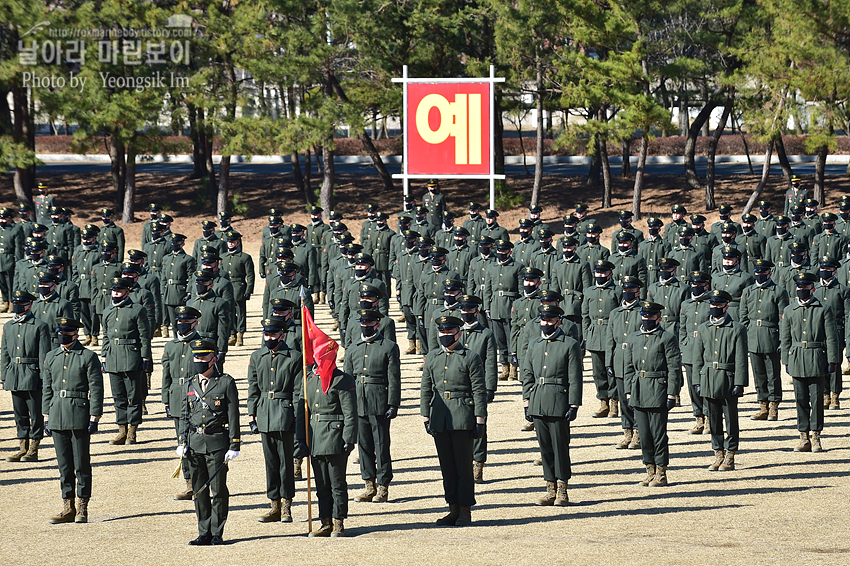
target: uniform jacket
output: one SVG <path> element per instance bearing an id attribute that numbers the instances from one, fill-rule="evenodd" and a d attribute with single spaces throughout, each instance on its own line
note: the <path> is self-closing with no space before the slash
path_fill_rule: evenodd
<path id="1" fill-rule="evenodd" d="M 437 433 L 448 431 L 472 430 L 475 426 L 477 417 L 487 417 L 487 393 L 482 360 L 476 353 L 466 348 L 459 342 L 451 352 L 442 347 L 429 351 L 426 357 L 421 381 L 420 414 L 430 419 L 430 429 Z"/>
<path id="2" fill-rule="evenodd" d="M 102 416 L 103 412 L 103 403 L 104 389 L 100 363 L 96 354 L 82 346 L 78 341 L 67 350 L 61 347 L 51 350 L 46 356 L 42 371 L 43 386 L 42 407 L 43 412 L 48 415 L 49 427 L 53 430 L 80 430 L 89 428 L 90 417 Z"/>
<path id="3" fill-rule="evenodd" d="M 31 313 L 27 313 L 18 321 L 12 319 L 5 323 L 0 341 L 0 377 L 3 383 L 3 389 L 10 391 L 38 391 L 42 389 L 41 367 L 46 359 L 48 353 L 52 348 L 51 331 L 46 323 L 36 318 Z"/>
<path id="4" fill-rule="evenodd" d="M 732 386 L 740 386 L 746 388 L 749 384 L 749 377 L 747 331 L 743 325 L 733 320 L 727 313 L 718 325 L 709 320 L 698 327 L 694 350 L 693 372 L 699 379 L 702 396 L 711 399 L 723 399 L 731 396 Z"/>
<path id="5" fill-rule="evenodd" d="M 197 332 L 194 331 L 182 340 L 177 337 L 165 344 L 161 360 L 162 372 L 162 383 L 161 388 L 163 404 L 170 407 L 172 418 L 179 418 L 183 399 L 185 395 L 185 383 L 195 372 L 191 345 L 191 341 L 201 338 Z"/>
<path id="6" fill-rule="evenodd" d="M 101 355 L 105 360 L 105 370 L 109 373 L 142 371 L 142 359 L 152 359 L 151 346 L 151 332 L 147 324 L 147 314 L 143 306 L 135 303 L 129 297 L 119 305 L 110 304 L 103 315 L 103 342 Z"/>
<path id="7" fill-rule="evenodd" d="M 223 298 L 216 295 L 214 290 L 210 289 L 204 296 L 197 297 L 189 301 L 186 305 L 196 309 L 202 313 L 196 330 L 202 338 L 216 343 L 219 352 L 227 352 L 229 339 L 233 322 L 233 314 L 230 310 L 229 303 Z"/>
<path id="8" fill-rule="evenodd" d="M 482 297 L 484 310 L 489 312 L 492 319 L 497 320 L 509 320 L 511 315 L 511 308 L 514 301 L 520 297 L 522 288 L 522 272 L 525 266 L 511 257 L 504 263 L 498 261 L 488 264 L 486 271 L 484 295 Z"/>
<path id="9" fill-rule="evenodd" d="M 249 415 L 255 415 L 260 432 L 294 432 L 296 420 L 295 410 L 302 408 L 303 390 L 303 365 L 301 352 L 289 348 L 285 343 L 281 343 L 275 352 L 263 346 L 251 354 L 248 369 L 248 390 L 247 409 Z"/>
<path id="10" fill-rule="evenodd" d="M 227 374 L 220 374 L 210 378 L 205 392 L 200 385 L 199 376 L 195 373 L 182 387 L 183 397 L 180 426 L 180 445 L 188 445 L 189 449 L 197 453 L 208 454 L 223 450 L 239 451 L 241 444 L 239 418 L 239 401 L 237 387 L 234 378 Z M 198 428 L 203 429 L 207 434 L 197 432 Z"/>
<path id="11" fill-rule="evenodd" d="M 522 366 L 522 398 L 529 401 L 528 414 L 535 417 L 564 417 L 572 405 L 582 405 L 582 362 L 578 341 L 568 337 L 559 327 L 551 338 L 539 337 L 531 341 Z"/>
<path id="12" fill-rule="evenodd" d="M 585 342 L 585 349 L 593 351 L 603 351 L 605 347 L 605 342 L 608 331 L 607 327 L 611 311 L 619 305 L 621 301 L 622 289 L 616 286 L 612 280 L 603 286 L 594 285 L 586 290 L 582 304 L 582 335 Z"/>
<path id="13" fill-rule="evenodd" d="M 827 374 L 827 363 L 840 363 L 840 338 L 832 309 L 813 296 L 805 306 L 795 297 L 784 310 L 780 325 L 781 361 L 791 376 L 797 378 L 819 377 Z"/>
<path id="14" fill-rule="evenodd" d="M 677 395 L 682 385 L 681 376 L 681 357 L 678 342 L 674 336 L 658 326 L 654 332 L 647 333 L 640 330 L 633 333 L 627 340 L 624 371 L 625 389 L 630 396 L 630 406 L 643 409 L 659 409 L 665 407 L 668 395 Z"/>
<path id="15" fill-rule="evenodd" d="M 344 443 L 355 444 L 358 438 L 357 419 L 357 405 L 354 379 L 351 375 L 336 369 L 327 394 L 323 393 L 320 378 L 313 367 L 307 374 L 306 400 L 309 422 L 309 444 L 311 456 L 326 456 L 343 454 Z M 299 441 L 304 441 L 307 437 L 307 430 L 303 424 L 303 411 L 299 411 L 296 436 Z"/>
<path id="16" fill-rule="evenodd" d="M 358 416 L 362 417 L 385 414 L 389 406 L 399 407 L 401 400 L 401 377 L 399 348 L 395 342 L 386 338 L 379 332 L 371 341 L 359 339 L 346 349 L 344 367 L 344 372 L 354 377 Z"/>
<path id="17" fill-rule="evenodd" d="M 748 347 L 750 352 L 764 354 L 776 352 L 780 347 L 779 325 L 782 314 L 789 303 L 789 298 L 784 288 L 777 285 L 772 279 L 763 285 L 753 284 L 744 289 L 738 314 L 740 323 L 747 328 Z"/>

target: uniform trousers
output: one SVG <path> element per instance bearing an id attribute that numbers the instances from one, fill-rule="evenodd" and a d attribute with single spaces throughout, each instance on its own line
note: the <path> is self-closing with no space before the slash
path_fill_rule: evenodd
<path id="1" fill-rule="evenodd" d="M 697 392 L 696 387 L 699 383 L 699 376 L 696 376 L 696 381 L 693 372 L 693 364 L 684 364 L 686 374 L 688 390 L 691 401 L 693 413 L 695 417 L 701 417 L 706 415 L 707 409 L 706 402 L 699 392 Z"/>
<path id="2" fill-rule="evenodd" d="M 473 471 L 472 467 L 473 445 L 472 430 L 447 430 L 442 432 L 433 432 L 434 439 L 443 479 L 445 499 L 449 505 L 458 505 L 462 507 L 470 507 L 475 504 Z"/>
<path id="3" fill-rule="evenodd" d="M 99 333 L 100 327 L 100 319 L 94 312 L 91 299 L 81 299 L 81 305 L 80 314 L 84 332 L 87 335 L 91 335 L 95 336 Z"/>
<path id="4" fill-rule="evenodd" d="M 247 328 L 247 301 L 243 300 L 236 301 L 235 325 L 233 326 L 233 330 L 231 334 L 235 334 L 238 332 L 246 332 Z M 297 318 L 300 320 L 300 308 Z"/>
<path id="5" fill-rule="evenodd" d="M 712 450 L 738 450 L 740 437 L 738 406 L 738 398 L 732 396 L 719 399 L 703 398 L 707 405 L 707 418 L 711 433 Z M 724 439 L 724 420 L 726 425 L 726 435 Z"/>
<path id="6" fill-rule="evenodd" d="M 293 457 L 294 443 L 294 432 L 272 431 L 267 433 L 261 433 L 261 440 L 265 462 L 267 489 L 267 496 L 269 500 L 288 499 L 294 498 L 295 492 L 294 465 Z"/>
<path id="7" fill-rule="evenodd" d="M 90 498 L 92 489 L 92 469 L 90 457 L 90 435 L 87 429 L 77 430 L 52 430 L 52 436 L 60 478 L 60 485 L 63 499 L 74 499 L 76 483 L 76 496 L 82 498 Z"/>
<path id="8" fill-rule="evenodd" d="M 407 338 L 409 341 L 415 339 L 417 336 L 417 321 L 415 316 L 412 311 L 411 306 L 403 305 L 401 309 L 403 314 L 405 318 L 405 325 L 407 333 Z"/>
<path id="9" fill-rule="evenodd" d="M 207 453 L 196 452 L 189 446 L 188 457 L 193 489 L 196 498 L 194 502 L 196 515 L 198 522 L 198 531 L 200 536 L 222 536 L 229 510 L 229 493 L 226 483 L 228 467 L 224 466 L 212 480 L 209 486 L 201 492 L 201 489 L 224 462 L 226 450 L 222 449 Z"/>
<path id="10" fill-rule="evenodd" d="M 14 282 L 14 265 L 9 269 L 4 271 L 0 271 L 0 293 L 4 302 L 11 302 L 14 289 L 13 280 Z"/>
<path id="11" fill-rule="evenodd" d="M 383 415 L 369 415 L 367 416 L 358 416 L 358 443 L 361 475 L 364 480 L 376 478 L 378 485 L 389 485 L 393 478 L 393 470 L 390 452 L 390 420 Z"/>
<path id="12" fill-rule="evenodd" d="M 824 415 L 823 398 L 825 386 L 825 380 L 822 376 L 806 378 L 793 377 L 793 385 L 796 402 L 797 418 L 797 424 L 799 432 L 823 431 Z"/>
<path id="13" fill-rule="evenodd" d="M 498 362 L 504 364 L 509 363 L 509 351 L 511 331 L 510 321 L 506 319 L 490 319 L 490 328 L 493 332 L 498 356 Z"/>
<path id="14" fill-rule="evenodd" d="M 570 435 L 570 426 L 565 417 L 545 417 L 535 416 L 534 421 L 536 434 L 540 448 L 545 481 L 552 482 L 559 480 L 566 482 L 571 478 L 571 464 L 569 451 Z"/>
<path id="15" fill-rule="evenodd" d="M 320 517 L 331 517 L 337 519 L 346 519 L 348 511 L 348 488 L 346 478 L 346 470 L 348 457 L 347 453 L 333 455 L 311 456 L 312 468 L 316 483 L 316 492 Z"/>
<path id="16" fill-rule="evenodd" d="M 647 465 L 656 465 L 667 466 L 669 462 L 669 448 L 667 431 L 668 413 L 666 408 L 634 408 L 635 419 L 640 436 L 643 463 Z"/>
<path id="17" fill-rule="evenodd" d="M 17 438 L 22 439 L 41 440 L 44 435 L 44 417 L 42 413 L 42 391 L 11 391 L 14 417 L 17 430 Z"/>
<path id="18" fill-rule="evenodd" d="M 111 388 L 114 401 L 117 424 L 122 425 L 128 424 L 139 425 L 142 421 L 142 407 L 146 391 L 146 377 L 145 372 L 141 371 L 117 372 L 109 372 Z"/>
<path id="19" fill-rule="evenodd" d="M 487 427 L 478 439 L 473 439 L 473 462 L 485 463 L 487 460 Z"/>
<path id="20" fill-rule="evenodd" d="M 619 401 L 619 408 L 621 419 L 622 428 L 632 430 L 636 427 L 636 424 L 633 410 L 629 404 L 626 395 L 624 378 L 619 377 L 615 377 L 617 393 L 617 397 Z"/>
<path id="21" fill-rule="evenodd" d="M 597 392 L 597 399 L 603 400 L 612 398 L 617 395 L 617 388 L 614 378 L 609 378 L 605 368 L 605 352 L 589 350 L 591 357 L 591 369 L 593 378 Z"/>

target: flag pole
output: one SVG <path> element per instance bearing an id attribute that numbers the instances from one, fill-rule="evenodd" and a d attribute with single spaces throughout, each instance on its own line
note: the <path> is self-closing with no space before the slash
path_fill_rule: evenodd
<path id="1" fill-rule="evenodd" d="M 305 314 L 306 308 L 305 299 L 306 297 L 304 287 L 301 285 L 300 295 L 302 328 L 302 349 L 303 375 L 302 379 L 304 391 L 304 408 L 305 438 L 308 449 L 308 453 L 306 457 L 307 467 L 307 493 L 308 533 L 312 533 L 312 513 L 311 490 L 311 466 L 310 443 L 310 430 L 309 415 L 307 397 L 307 364 L 306 349 L 307 339 L 306 318 Z"/>

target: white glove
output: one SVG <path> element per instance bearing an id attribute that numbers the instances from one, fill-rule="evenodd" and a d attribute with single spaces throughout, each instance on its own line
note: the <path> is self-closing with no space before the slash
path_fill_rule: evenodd
<path id="1" fill-rule="evenodd" d="M 232 460 L 239 456 L 239 451 L 229 450 L 226 453 L 224 458 L 225 462 L 227 462 Z"/>
<path id="2" fill-rule="evenodd" d="M 178 458 L 181 458 L 186 456 L 188 451 L 188 447 L 184 445 L 180 445 L 176 448 L 175 452 Z"/>

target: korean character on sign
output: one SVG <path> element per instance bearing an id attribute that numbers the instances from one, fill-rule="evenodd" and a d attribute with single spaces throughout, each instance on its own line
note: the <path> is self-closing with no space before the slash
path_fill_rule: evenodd
<path id="1" fill-rule="evenodd" d="M 21 65 L 38 65 L 38 59 L 37 54 L 38 52 L 38 46 L 35 40 L 31 41 L 29 47 L 25 47 L 23 41 L 19 39 L 18 44 L 19 61 Z"/>
<path id="2" fill-rule="evenodd" d="M 47 40 L 42 43 L 41 50 L 42 62 L 46 64 L 54 64 L 52 63 L 60 64 L 62 60 L 63 47 L 61 42 L 57 41 Z"/>
<path id="3" fill-rule="evenodd" d="M 122 41 L 123 62 L 127 65 L 140 65 L 142 62 L 142 40 L 130 40 L 126 39 Z"/>
<path id="4" fill-rule="evenodd" d="M 164 41 L 148 41 L 146 45 L 146 52 L 147 56 L 146 61 L 151 64 L 163 64 L 167 63 L 165 58 L 166 50 L 166 45 Z"/>
<path id="5" fill-rule="evenodd" d="M 190 61 L 189 48 L 189 40 L 182 41 L 184 42 L 176 41 L 172 41 L 170 45 L 170 58 L 173 63 L 182 63 L 188 65 Z"/>
<path id="6" fill-rule="evenodd" d="M 118 52 L 118 48 L 117 41 L 101 40 L 98 43 L 98 62 L 103 63 L 117 64 Z"/>
<path id="7" fill-rule="evenodd" d="M 86 42 L 83 40 L 69 40 L 65 42 L 65 60 L 69 63 L 77 63 L 81 65 L 85 65 L 86 47 Z"/>

